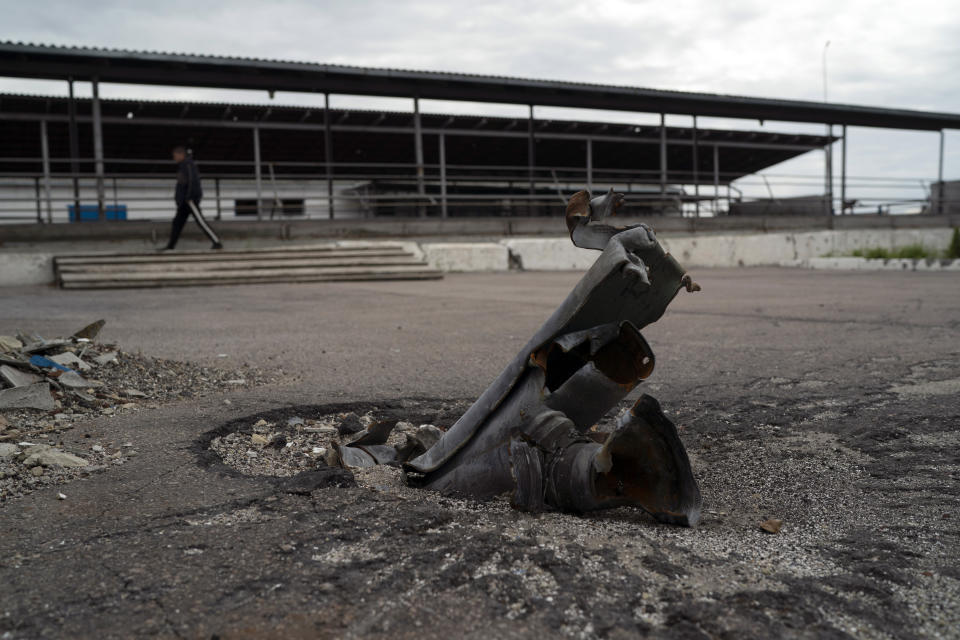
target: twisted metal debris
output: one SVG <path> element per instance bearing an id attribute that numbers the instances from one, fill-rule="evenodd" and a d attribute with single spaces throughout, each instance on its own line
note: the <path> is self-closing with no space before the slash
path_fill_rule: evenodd
<path id="1" fill-rule="evenodd" d="M 654 370 L 655 357 L 639 330 L 660 318 L 681 287 L 690 292 L 700 290 L 674 258 L 665 252 L 647 225 L 619 228 L 602 223 L 623 204 L 623 196 L 612 191 L 592 199 L 586 190 L 569 199 L 565 220 L 575 246 L 602 251 L 596 261 L 566 299 L 496 379 L 452 427 L 429 446 L 412 442 L 403 451 L 384 445 L 387 436 L 364 432 L 350 444 L 338 448 L 342 465 L 355 466 L 402 462 L 416 484 L 431 490 L 485 498 L 510 491 L 514 507 L 534 512 L 549 508 L 578 512 L 628 505 L 641 507 L 662 522 L 693 526 L 700 520 L 701 496 L 676 429 L 651 396 L 644 395 L 619 418 L 612 434 L 598 433 L 592 428 Z"/>

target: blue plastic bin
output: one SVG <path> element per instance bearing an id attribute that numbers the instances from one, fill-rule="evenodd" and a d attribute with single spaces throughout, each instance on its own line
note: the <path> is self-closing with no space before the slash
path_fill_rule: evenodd
<path id="1" fill-rule="evenodd" d="M 98 206 L 94 204 L 92 205 L 80 205 L 79 209 L 79 213 L 74 205 L 68 205 L 69 218 L 70 222 L 94 222 L 98 221 Z M 127 206 L 124 204 L 117 205 L 105 205 L 105 212 L 106 220 L 110 221 L 127 220 Z"/>

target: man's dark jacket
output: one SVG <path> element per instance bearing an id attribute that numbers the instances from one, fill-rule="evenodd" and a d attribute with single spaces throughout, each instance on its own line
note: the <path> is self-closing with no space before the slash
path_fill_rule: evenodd
<path id="1" fill-rule="evenodd" d="M 192 158 L 188 157 L 178 164 L 178 168 L 175 195 L 175 201 L 178 207 L 186 207 L 189 200 L 199 204 L 203 194 L 198 171 Z"/>

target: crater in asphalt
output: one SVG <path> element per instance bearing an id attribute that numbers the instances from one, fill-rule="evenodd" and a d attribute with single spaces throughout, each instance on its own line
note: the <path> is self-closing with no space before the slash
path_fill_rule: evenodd
<path id="1" fill-rule="evenodd" d="M 346 486 L 354 485 L 351 472 L 328 466 L 327 461 L 332 445 L 342 440 L 340 432 L 357 431 L 369 424 L 381 422 L 398 423 L 390 439 L 404 438 L 405 426 L 431 424 L 445 430 L 451 426 L 470 405 L 467 400 L 446 400 L 426 398 L 405 398 L 385 401 L 292 406 L 255 413 L 229 421 L 203 434 L 193 446 L 199 464 L 203 468 L 213 472 L 234 476 L 292 478 L 305 473 L 319 472 L 337 476 L 336 480 Z"/>

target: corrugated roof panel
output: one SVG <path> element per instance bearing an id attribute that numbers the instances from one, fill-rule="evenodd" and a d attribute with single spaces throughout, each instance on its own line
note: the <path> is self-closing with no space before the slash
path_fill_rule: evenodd
<path id="1" fill-rule="evenodd" d="M 803 122 L 811 122 L 925 130 L 960 128 L 960 114 L 706 93 L 661 90 L 636 87 L 445 72 L 373 68 L 331 64 L 250 58 L 4 42 L 0 42 L 0 74 L 19 77 L 87 79 L 96 76 L 107 82 L 245 89 L 340 93 L 553 106 Z"/>

